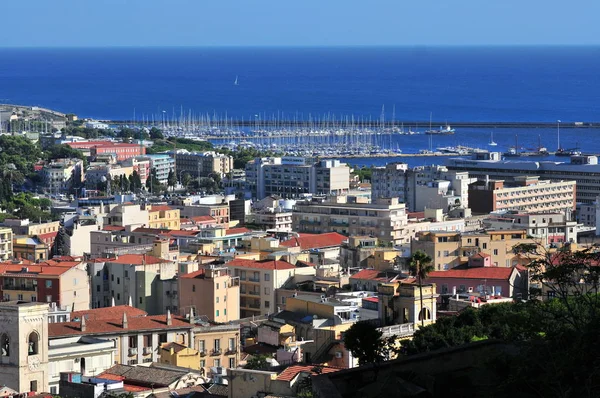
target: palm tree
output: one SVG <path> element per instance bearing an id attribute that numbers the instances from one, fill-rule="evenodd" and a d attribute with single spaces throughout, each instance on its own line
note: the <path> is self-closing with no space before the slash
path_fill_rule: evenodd
<path id="1" fill-rule="evenodd" d="M 435 269 L 432 264 L 432 258 L 424 252 L 419 250 L 414 253 L 411 257 L 410 264 L 410 270 L 411 274 L 417 278 L 417 280 L 420 292 L 420 302 L 421 326 L 424 326 L 425 313 L 423 310 L 423 302 L 422 283 L 423 279 L 426 279 L 429 273 Z"/>

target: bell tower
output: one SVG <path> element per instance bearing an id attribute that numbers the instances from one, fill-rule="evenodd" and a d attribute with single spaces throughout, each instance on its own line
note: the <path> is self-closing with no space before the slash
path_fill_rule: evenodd
<path id="1" fill-rule="evenodd" d="M 9 387 L 21 393 L 32 392 L 48 392 L 48 304 L 20 301 L 0 302 L 0 379 Z"/>

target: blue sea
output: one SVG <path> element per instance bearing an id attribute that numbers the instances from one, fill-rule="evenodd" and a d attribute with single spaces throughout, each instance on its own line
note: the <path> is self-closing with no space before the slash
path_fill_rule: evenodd
<path id="1" fill-rule="evenodd" d="M 266 119 L 274 117 L 302 119 L 332 117 L 351 117 L 378 120 L 383 113 L 386 120 L 421 120 L 420 131 L 426 127 L 431 113 L 436 121 L 452 123 L 458 121 L 538 121 L 571 123 L 600 120 L 600 47 L 414 47 L 341 47 L 337 48 L 107 48 L 73 49 L 0 49 L 0 102 L 41 106 L 84 117 L 119 120 L 177 118 L 182 114 L 205 115 L 253 120 L 258 115 Z M 519 134 L 519 144 L 526 148 L 537 147 L 539 136 L 550 151 L 557 148 L 556 130 L 552 129 L 521 130 L 497 129 L 493 135 L 501 152 L 515 143 L 515 134 Z M 561 133 L 561 146 L 568 148 L 580 145 L 584 151 L 600 152 L 600 131 L 588 129 L 564 129 Z M 485 148 L 490 139 L 490 132 L 479 129 L 459 129 L 454 136 L 435 137 L 433 147 L 461 144 Z M 428 136 L 398 136 L 393 143 L 405 152 L 415 152 L 429 147 Z"/>

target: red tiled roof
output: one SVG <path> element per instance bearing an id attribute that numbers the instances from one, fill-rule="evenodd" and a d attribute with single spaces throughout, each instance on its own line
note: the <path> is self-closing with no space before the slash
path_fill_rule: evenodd
<path id="1" fill-rule="evenodd" d="M 44 241 L 50 239 L 55 239 L 58 233 L 56 230 L 55 232 L 53 232 L 42 234 L 37 235 L 40 240 Z"/>
<path id="2" fill-rule="evenodd" d="M 321 248 L 339 246 L 348 239 L 346 236 L 333 232 L 320 234 L 302 234 L 298 237 L 294 237 L 291 239 L 280 243 L 280 246 L 289 248 L 294 247 L 299 247 L 303 250 L 307 250 L 317 248 Z"/>
<path id="3" fill-rule="evenodd" d="M 71 319 L 86 317 L 86 320 L 100 320 L 117 319 L 122 320 L 124 312 L 128 318 L 143 316 L 148 316 L 147 312 L 137 308 L 126 305 L 119 305 L 119 306 L 100 308 L 71 312 Z"/>
<path id="4" fill-rule="evenodd" d="M 295 269 L 295 266 L 285 261 L 268 260 L 264 261 L 259 261 L 243 259 L 235 259 L 225 264 L 226 266 L 239 267 L 244 267 L 258 269 L 284 270 L 289 269 Z"/>
<path id="5" fill-rule="evenodd" d="M 341 368 L 337 368 L 325 366 L 307 365 L 294 365 L 289 367 L 284 370 L 277 376 L 277 380 L 290 381 L 294 379 L 300 372 L 310 373 L 311 376 L 314 375 L 330 373 L 336 372 L 342 370 Z M 318 368 L 318 372 L 314 371 Z"/>
<path id="6" fill-rule="evenodd" d="M 168 234 L 171 236 L 194 236 L 200 234 L 201 232 L 197 230 L 171 230 Z"/>
<path id="7" fill-rule="evenodd" d="M 363 298 L 363 301 L 373 302 L 374 303 L 378 303 L 379 301 L 378 297 L 366 297 L 368 298 Z"/>
<path id="8" fill-rule="evenodd" d="M 104 231 L 125 231 L 125 227 L 114 225 L 105 225 L 103 228 Z"/>
<path id="9" fill-rule="evenodd" d="M 400 274 L 390 272 L 389 274 L 384 271 L 380 271 L 371 269 L 364 269 L 355 274 L 350 276 L 351 279 L 371 280 L 376 281 L 390 281 L 396 278 Z"/>
<path id="10" fill-rule="evenodd" d="M 37 264 L 34 265 L 30 264 L 21 264 L 5 263 L 0 265 L 0 275 L 15 276 L 25 277 L 27 276 L 31 277 L 36 276 L 59 276 L 70 270 L 73 267 L 63 266 L 53 266 L 51 265 L 45 266 Z M 25 267 L 27 268 L 27 272 L 23 272 Z"/>
<path id="11" fill-rule="evenodd" d="M 203 215 L 205 216 L 200 216 L 192 217 L 191 220 L 192 220 L 196 223 L 211 222 L 216 222 L 216 221 L 213 217 L 208 215 Z"/>
<path id="12" fill-rule="evenodd" d="M 197 278 L 197 277 L 202 275 L 202 277 L 205 273 L 204 269 L 200 269 L 200 270 L 193 272 L 185 274 L 179 275 L 180 278 L 191 279 Z"/>
<path id="13" fill-rule="evenodd" d="M 228 235 L 241 234 L 251 232 L 251 230 L 247 228 L 233 228 L 225 230 L 225 234 L 226 236 Z"/>
<path id="14" fill-rule="evenodd" d="M 488 254 L 483 252 L 479 252 L 472 256 L 473 257 L 478 257 L 485 258 L 490 257 L 492 256 Z"/>
<path id="15" fill-rule="evenodd" d="M 151 264 L 155 264 L 168 263 L 170 260 L 158 258 L 154 256 L 142 254 L 126 254 L 124 255 L 120 255 L 116 258 L 107 260 L 105 261 L 117 264 L 129 264 L 134 265 Z"/>
<path id="16" fill-rule="evenodd" d="M 478 268 L 460 269 L 452 269 L 445 271 L 434 271 L 429 273 L 428 278 L 449 278 L 472 279 L 487 279 L 508 280 L 513 272 L 514 268 L 510 267 L 476 267 Z"/>
<path id="17" fill-rule="evenodd" d="M 115 334 L 131 332 L 139 333 L 141 331 L 160 329 L 164 330 L 181 329 L 189 329 L 194 326 L 181 317 L 172 316 L 172 325 L 168 326 L 166 322 L 166 315 L 158 315 L 154 316 L 144 316 L 128 318 L 128 329 L 122 328 L 122 318 L 117 318 L 86 321 L 86 332 L 80 330 L 81 322 L 73 322 L 51 323 L 48 326 L 48 333 L 49 337 L 54 338 L 75 335 L 86 335 Z"/>
<path id="18" fill-rule="evenodd" d="M 425 213 L 423 212 L 407 212 L 408 219 L 409 218 L 423 219 L 425 217 Z"/>
<path id="19" fill-rule="evenodd" d="M 151 207 L 149 211 L 152 212 L 163 211 L 167 211 L 176 210 L 167 205 L 156 205 Z"/>

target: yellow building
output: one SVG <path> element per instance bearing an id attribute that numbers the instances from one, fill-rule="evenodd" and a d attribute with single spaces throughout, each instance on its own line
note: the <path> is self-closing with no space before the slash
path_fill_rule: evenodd
<path id="1" fill-rule="evenodd" d="M 0 228 L 0 260 L 4 261 L 13 258 L 13 234 L 11 228 Z"/>
<path id="2" fill-rule="evenodd" d="M 394 268 L 395 262 L 397 257 L 401 256 L 401 252 L 392 248 L 379 248 L 374 250 L 373 254 L 367 258 L 367 268 L 371 268 L 379 271 L 383 271 Z"/>
<path id="3" fill-rule="evenodd" d="M 184 345 L 173 342 L 161 344 L 159 362 L 162 363 L 195 370 L 200 370 L 200 353 L 196 350 L 189 348 Z"/>
<path id="4" fill-rule="evenodd" d="M 162 205 L 157 206 L 152 206 L 149 211 L 149 228 L 155 228 L 176 230 L 180 230 L 180 209 L 174 209 L 168 206 Z"/>
<path id="5" fill-rule="evenodd" d="M 200 370 L 207 374 L 211 367 L 223 367 L 232 369 L 238 366 L 240 358 L 240 324 L 215 324 L 201 321 L 195 325 L 193 332 L 194 346 L 198 351 L 200 356 L 199 365 Z"/>
<path id="6" fill-rule="evenodd" d="M 412 252 L 420 250 L 428 254 L 432 259 L 435 270 L 447 270 L 467 262 L 469 257 L 481 252 L 490 255 L 492 259 L 492 266 L 508 267 L 516 265 L 517 257 L 513 252 L 513 246 L 524 243 L 535 243 L 534 239 L 527 238 L 526 230 L 498 230 L 473 233 L 447 232 L 419 232 L 411 243 Z"/>
<path id="7" fill-rule="evenodd" d="M 379 285 L 380 318 L 381 323 L 385 326 L 411 324 L 415 327 L 421 327 L 423 318 L 425 326 L 436 322 L 437 302 L 436 284 L 427 284 L 422 286 L 422 308 L 421 303 L 420 287 L 416 284 L 398 282 L 392 283 L 383 283 Z"/>
<path id="8" fill-rule="evenodd" d="M 30 261 L 45 260 L 49 260 L 49 246 L 36 237 L 22 236 L 15 236 L 12 243 L 14 256 L 16 258 L 30 260 Z"/>

